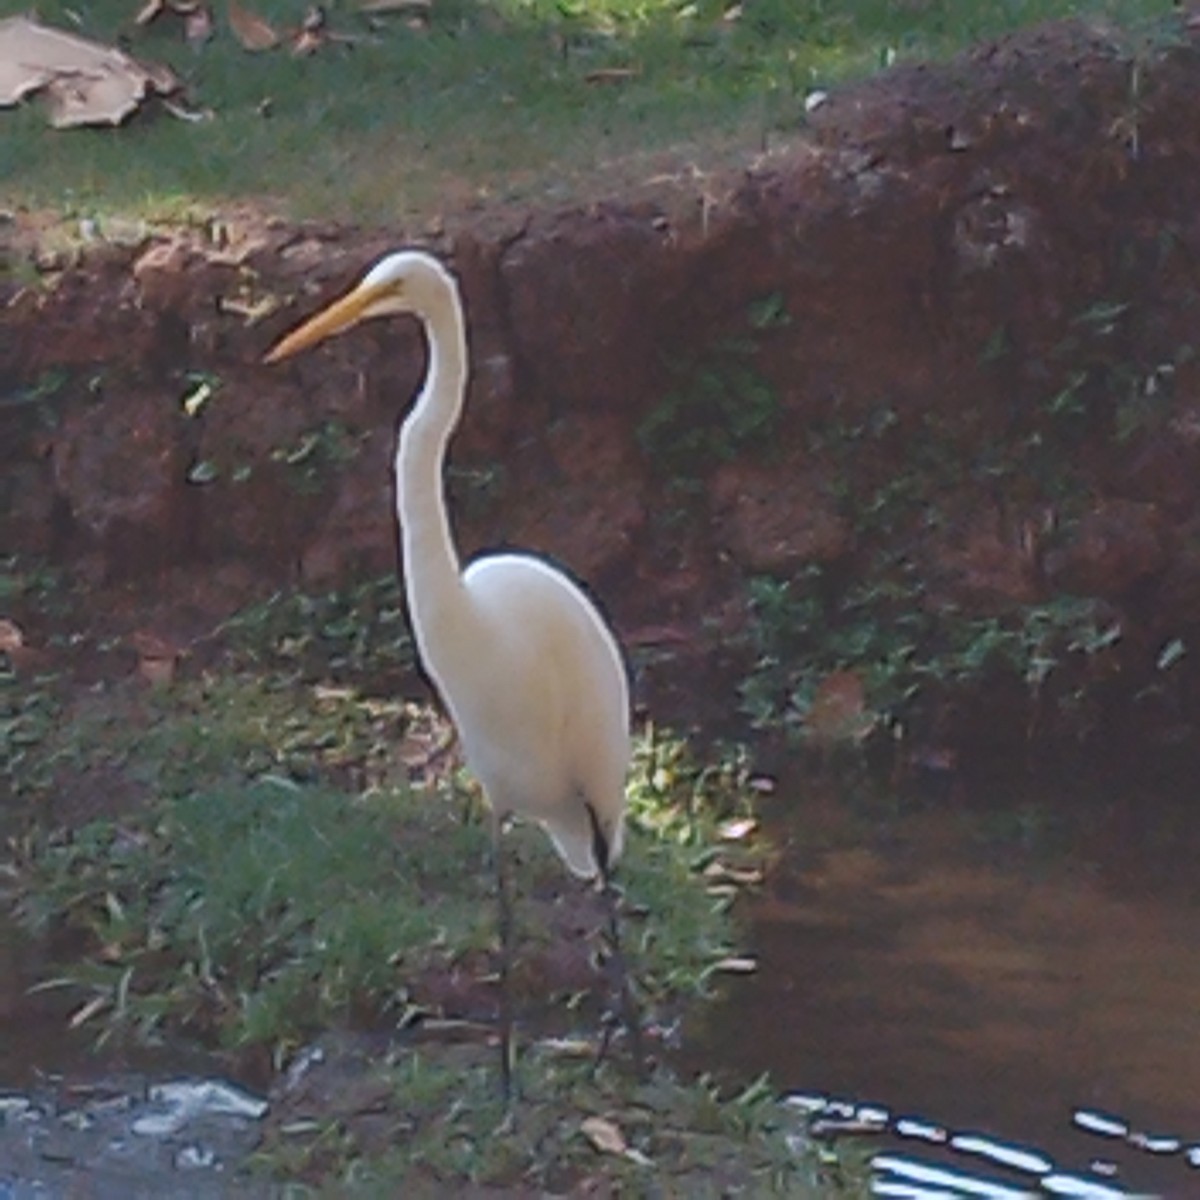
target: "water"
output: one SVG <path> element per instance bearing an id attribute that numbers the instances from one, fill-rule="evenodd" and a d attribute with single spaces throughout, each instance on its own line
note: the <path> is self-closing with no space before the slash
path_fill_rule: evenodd
<path id="1" fill-rule="evenodd" d="M 708 1027 L 704 1049 L 742 1081 L 766 1070 L 780 1086 L 878 1102 L 897 1112 L 915 1112 L 958 1131 L 973 1130 L 1040 1147 L 1074 1170 L 1095 1158 L 1128 1161 L 1122 1179 L 1165 1195 L 1200 1194 L 1200 1173 L 1175 1156 L 1130 1155 L 1121 1145 L 1071 1127 L 1077 1106 L 1121 1114 L 1142 1132 L 1173 1133 L 1200 1144 L 1200 847 L 1188 795 L 1176 803 L 1136 793 L 1022 797 L 1022 807 L 974 804 L 960 796 L 854 805 L 832 790 L 802 784 L 780 789 L 782 809 L 772 834 L 786 846 L 782 862 L 749 908 L 760 969 L 752 979 L 734 982 Z"/>

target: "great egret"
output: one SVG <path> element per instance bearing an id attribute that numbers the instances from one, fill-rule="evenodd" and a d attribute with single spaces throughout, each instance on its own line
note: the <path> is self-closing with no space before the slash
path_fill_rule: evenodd
<path id="1" fill-rule="evenodd" d="M 491 811 L 501 945 L 500 1000 L 502 1083 L 506 1099 L 511 1093 L 512 1021 L 508 982 L 511 942 L 510 902 L 500 836 L 505 817 L 514 814 L 540 821 L 569 870 L 578 877 L 598 880 L 608 905 L 610 949 L 634 1056 L 642 1070 L 638 1025 L 621 952 L 611 874 L 624 846 L 625 781 L 630 761 L 628 681 L 618 644 L 595 606 L 570 578 L 538 557 L 517 552 L 480 556 L 463 571 L 451 532 L 441 478 L 447 443 L 461 416 L 468 370 L 465 324 L 456 281 L 438 260 L 422 251 L 404 250 L 385 256 L 348 292 L 277 343 L 265 360 L 274 363 L 371 318 L 411 313 L 423 323 L 428 345 L 428 370 L 417 401 L 400 427 L 395 467 L 403 572 L 411 624 L 419 653 L 457 728 L 468 766 L 482 786 Z"/>

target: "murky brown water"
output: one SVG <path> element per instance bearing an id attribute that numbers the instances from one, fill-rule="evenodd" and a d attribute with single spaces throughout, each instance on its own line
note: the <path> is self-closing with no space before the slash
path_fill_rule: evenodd
<path id="1" fill-rule="evenodd" d="M 1039 1145 L 1073 1168 L 1113 1154 L 1110 1144 L 1070 1129 L 1072 1109 L 1081 1105 L 1119 1112 L 1140 1129 L 1200 1139 L 1200 847 L 1188 807 L 1140 804 L 1135 796 L 1069 799 L 1074 816 L 1054 837 L 1015 837 L 1042 808 L 1026 806 L 1026 820 L 940 803 L 923 811 L 896 802 L 854 807 L 834 793 L 804 784 L 792 788 L 774 835 L 791 842 L 783 864 L 752 908 L 754 945 L 761 967 L 752 979 L 734 982 L 705 1039 L 733 1076 L 747 1079 L 764 1070 L 784 1088 L 826 1092 L 918 1113 L 958 1130 L 972 1129 Z M 1124 1173 L 1127 1184 L 1167 1195 L 1200 1195 L 1200 1172 L 1175 1161 L 1136 1162 Z M 1062 810 L 1062 795 L 1043 799 Z"/>

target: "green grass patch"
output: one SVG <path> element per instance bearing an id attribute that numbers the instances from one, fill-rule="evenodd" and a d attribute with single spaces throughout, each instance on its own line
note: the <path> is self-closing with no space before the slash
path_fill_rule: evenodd
<path id="1" fill-rule="evenodd" d="M 495 1189 L 497 1195 L 576 1194 L 602 1177 L 621 1195 L 713 1198 L 734 1195 L 811 1197 L 866 1193 L 866 1172 L 853 1154 L 818 1156 L 787 1141 L 794 1128 L 763 1081 L 733 1095 L 721 1095 L 707 1079 L 684 1083 L 664 1070 L 638 1086 L 607 1067 L 596 1074 L 589 1064 L 546 1045 L 532 1049 L 527 1066 L 528 1083 L 522 1101 L 507 1120 L 496 1092 L 493 1057 L 475 1046 L 406 1049 L 373 1070 L 377 1093 L 386 1097 L 387 1115 L 372 1131 L 347 1118 L 299 1124 L 292 1133 L 270 1131 L 257 1164 L 275 1177 L 323 1179 L 316 1196 L 442 1196 L 466 1185 Z M 383 1153 L 363 1153 L 365 1141 L 383 1147 Z"/>
<path id="2" fill-rule="evenodd" d="M 713 166 L 803 122 L 805 94 L 898 60 L 945 55 L 982 38 L 1051 18 L 1078 14 L 1108 17 L 1132 27 L 1142 41 L 1157 39 L 1179 15 L 1169 0 L 936 0 L 904 4 L 881 0 L 767 0 L 734 8 L 725 2 L 668 0 L 452 0 L 434 5 L 429 28 L 415 31 L 399 20 L 367 20 L 346 3 L 329 6 L 333 28 L 361 39 L 299 59 L 283 49 L 253 56 L 240 48 L 220 13 L 215 39 L 199 48 L 186 46 L 168 20 L 142 31 L 132 27 L 133 8 L 123 0 L 101 0 L 82 9 L 52 0 L 40 7 L 42 18 L 104 41 L 127 35 L 137 54 L 172 64 L 211 118 L 193 123 L 145 113 L 117 130 L 51 131 L 35 104 L 1 113 L 0 174 L 8 202 L 41 205 L 92 218 L 124 210 L 169 219 L 234 198 L 262 198 L 294 213 L 392 222 L 497 201 L 566 197 L 612 183 L 616 163 L 630 186 L 666 170 Z M 259 0 L 248 6 L 283 30 L 298 25 L 304 6 L 287 0 Z M 595 73 L 615 68 L 630 72 L 617 83 L 597 83 Z M 24 5 L 10 1 L 0 13 L 24 11 Z"/>
<path id="3" fill-rule="evenodd" d="M 269 1047 L 278 1057 L 330 1023 L 380 1020 L 425 1003 L 424 983 L 431 975 L 459 969 L 485 976 L 495 929 L 487 822 L 468 818 L 471 783 L 457 771 L 426 788 L 409 787 L 404 755 L 411 732 L 434 721 L 419 705 L 365 696 L 353 688 L 241 672 L 179 681 L 165 690 L 131 681 L 72 700 L 68 716 L 47 722 L 29 739 L 33 753 L 9 766 L 32 808 L 26 831 L 13 839 L 7 891 L 15 913 L 28 930 L 72 952 L 53 972 L 53 984 L 80 992 L 77 1020 L 91 1023 L 103 1038 L 131 1033 L 143 1039 L 180 1028 L 235 1047 Z M 700 764 L 680 740 L 651 733 L 640 739 L 631 782 L 631 837 L 622 875 L 632 912 L 627 936 L 642 993 L 652 1008 L 706 993 L 713 965 L 734 947 L 726 892 L 709 888 L 705 867 L 747 852 L 719 845 L 717 823 L 750 805 L 744 762 L 731 754 L 718 766 Z M 531 899 L 572 887 L 539 829 L 519 825 L 505 838 L 505 853 L 517 861 L 519 943 L 535 953 L 551 940 Z M 63 798 L 104 780 L 120 811 L 60 825 L 51 818 Z"/>

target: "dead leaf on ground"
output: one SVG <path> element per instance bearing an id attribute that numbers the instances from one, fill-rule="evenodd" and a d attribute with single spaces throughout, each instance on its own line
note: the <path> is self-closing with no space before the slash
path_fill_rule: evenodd
<path id="1" fill-rule="evenodd" d="M 24 634 L 16 622 L 6 618 L 0 618 L 0 652 L 9 653 L 15 650 L 19 650 L 24 644 Z"/>
<path id="2" fill-rule="evenodd" d="M 167 0 L 147 0 L 134 19 L 134 25 L 141 27 L 148 26 L 161 15 L 167 9 Z"/>
<path id="3" fill-rule="evenodd" d="M 395 13 L 400 14 L 416 15 L 423 14 L 428 15 L 432 9 L 432 0 L 363 0 L 355 6 L 359 12 L 370 15 L 379 15 Z"/>
<path id="4" fill-rule="evenodd" d="M 134 24 L 145 28 L 166 14 L 181 19 L 184 39 L 193 46 L 210 40 L 215 34 L 215 24 L 211 5 L 204 0 L 145 0 L 134 19 Z"/>
<path id="5" fill-rule="evenodd" d="M 746 838 L 758 828 L 758 820 L 749 816 L 743 818 L 734 818 L 727 820 L 718 826 L 717 833 L 718 837 L 727 841 L 738 841 Z"/>
<path id="6" fill-rule="evenodd" d="M 179 79 L 166 67 L 143 65 L 121 51 L 41 23 L 27 15 L 0 19 L 0 107 L 12 106 L 37 93 L 44 95 L 53 128 L 64 128 L 82 125 L 119 125 L 151 95 L 167 96 L 180 90 Z"/>
<path id="7" fill-rule="evenodd" d="M 169 685 L 173 680 L 180 661 L 184 653 L 184 648 L 172 640 L 148 631 L 136 631 L 130 639 L 139 657 L 137 670 L 140 677 L 152 685 L 159 687 Z"/>
<path id="8" fill-rule="evenodd" d="M 266 20 L 245 8 L 235 0 L 228 0 L 228 20 L 236 38 L 244 49 L 251 52 L 261 52 L 275 48 L 281 40 L 280 36 Z"/>
<path id="9" fill-rule="evenodd" d="M 184 18 L 185 39 L 189 45 L 195 46 L 211 40 L 215 33 L 215 21 L 212 10 L 207 4 L 198 4 L 190 11 L 185 13 Z"/>
<path id="10" fill-rule="evenodd" d="M 640 74 L 637 68 L 610 67 L 608 68 L 598 68 L 588 71 L 584 76 L 584 82 L 595 84 L 613 84 L 625 82 L 635 78 Z"/>
<path id="11" fill-rule="evenodd" d="M 838 670 L 829 674 L 818 687 L 804 722 L 806 733 L 819 745 L 863 741 L 874 728 L 876 717 L 867 708 L 865 686 L 859 673 L 852 670 Z"/>
<path id="12" fill-rule="evenodd" d="M 600 1116 L 589 1116 L 581 1122 L 580 1130 L 596 1149 L 603 1153 L 624 1156 L 629 1148 L 622 1131 L 616 1123 Z"/>

